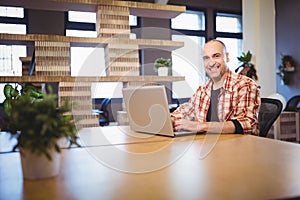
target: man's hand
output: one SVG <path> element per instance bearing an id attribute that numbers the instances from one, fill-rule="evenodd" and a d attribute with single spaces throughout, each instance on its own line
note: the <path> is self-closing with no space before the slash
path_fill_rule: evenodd
<path id="1" fill-rule="evenodd" d="M 191 121 L 184 119 L 175 119 L 173 125 L 174 129 L 177 130 L 186 130 L 194 132 L 196 132 L 205 131 L 203 130 L 204 128 L 204 124 L 201 126 L 202 123 L 195 121 Z"/>
<path id="2" fill-rule="evenodd" d="M 184 119 L 180 119 L 176 118 L 173 123 L 174 130 L 186 130 L 194 132 L 198 132 L 215 133 L 234 133 L 235 131 L 235 127 L 232 121 L 220 122 L 205 122 L 191 121 Z"/>

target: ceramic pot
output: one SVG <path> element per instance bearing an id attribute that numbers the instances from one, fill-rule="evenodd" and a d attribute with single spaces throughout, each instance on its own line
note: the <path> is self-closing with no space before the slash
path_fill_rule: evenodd
<path id="1" fill-rule="evenodd" d="M 168 67 L 159 67 L 158 70 L 158 76 L 168 76 Z"/>
<path id="2" fill-rule="evenodd" d="M 49 160 L 43 155 L 40 156 L 32 153 L 28 150 L 27 149 L 23 149 L 24 155 L 21 155 L 21 159 L 23 176 L 24 179 L 35 180 L 48 178 L 53 177 L 58 175 L 60 170 L 60 159 L 61 157 L 59 153 L 58 153 L 53 149 L 50 154 L 53 160 Z"/>

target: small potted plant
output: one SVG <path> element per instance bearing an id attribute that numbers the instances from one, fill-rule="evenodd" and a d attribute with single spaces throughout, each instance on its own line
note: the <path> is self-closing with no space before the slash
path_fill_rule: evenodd
<path id="1" fill-rule="evenodd" d="M 157 71 L 159 76 L 167 76 L 168 74 L 168 70 L 171 66 L 172 68 L 172 63 L 171 59 L 167 59 L 162 57 L 158 58 L 157 58 L 154 63 L 154 67 L 155 71 Z"/>
<path id="2" fill-rule="evenodd" d="M 255 67 L 253 63 L 251 63 L 252 55 L 252 54 L 249 50 L 247 53 L 243 52 L 241 56 L 236 58 L 241 62 L 242 62 L 242 65 L 241 65 L 234 71 L 239 73 L 255 80 L 258 80 Z"/>
<path id="3" fill-rule="evenodd" d="M 37 93 L 33 88 L 24 87 L 20 91 L 17 87 L 5 86 L 4 91 L 6 98 L 5 118 L 4 119 L 5 125 L 4 130 L 8 132 L 17 139 L 17 143 L 14 148 L 14 149 L 18 148 L 20 152 L 24 179 L 40 179 L 55 176 L 59 173 L 60 159 L 60 149 L 59 142 L 63 139 L 71 146 L 72 144 L 79 146 L 77 142 L 78 137 L 76 127 L 72 116 L 70 113 L 70 106 L 69 102 L 65 102 L 62 106 L 57 107 L 57 95 L 53 94 L 51 88 L 49 88 L 50 93 L 46 94 Z"/>
<path id="4" fill-rule="evenodd" d="M 294 60 L 292 56 L 288 55 L 281 55 L 281 65 L 279 67 L 279 71 L 277 73 L 280 77 L 282 81 L 282 84 L 286 85 L 289 84 L 290 78 L 291 80 L 290 74 L 295 71 L 296 62 Z"/>

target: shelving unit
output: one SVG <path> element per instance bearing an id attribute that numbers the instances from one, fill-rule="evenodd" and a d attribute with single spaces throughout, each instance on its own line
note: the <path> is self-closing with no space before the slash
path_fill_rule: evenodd
<path id="1" fill-rule="evenodd" d="M 0 43 L 3 44 L 32 44 L 36 41 L 42 41 L 65 42 L 69 42 L 71 47 L 86 47 L 84 46 L 93 47 L 104 47 L 110 44 L 121 44 L 119 43 L 138 45 L 142 49 L 146 47 L 151 48 L 159 48 L 165 50 L 169 50 L 171 51 L 184 46 L 184 43 L 182 42 L 168 40 L 148 39 L 140 39 L 118 38 L 106 38 L 102 37 L 98 38 L 80 37 L 65 36 L 55 35 L 33 34 L 28 34 L 24 35 L 18 34 L 10 34 L 0 33 Z"/>
<path id="2" fill-rule="evenodd" d="M 79 77 L 71 76 L 21 76 L 10 76 L 12 77 L 4 76 L 0 76 L 0 82 L 5 83 L 19 83 L 26 82 L 31 83 L 29 82 L 36 83 L 41 83 L 54 82 L 52 83 L 59 82 L 126 82 L 124 83 L 133 82 L 164 82 L 179 81 L 183 81 L 186 79 L 182 76 L 94 76 L 96 77 L 88 76 L 83 76 Z"/>
<path id="3" fill-rule="evenodd" d="M 299 122 L 300 124 L 299 116 L 299 112 L 297 112 L 283 111 L 280 115 L 279 117 L 271 128 L 269 132 L 269 137 L 271 137 L 275 139 L 287 141 L 292 141 L 298 143 L 300 142 L 300 131 Z"/>
<path id="4" fill-rule="evenodd" d="M 75 115 L 78 115 L 82 120 L 82 125 L 89 127 L 99 125 L 95 115 L 92 115 L 91 82 L 123 82 L 125 85 L 148 82 L 152 83 L 157 82 L 183 81 L 184 77 L 177 77 L 169 76 L 165 77 L 155 76 L 140 76 L 139 69 L 140 68 L 138 50 L 145 48 L 156 48 L 171 51 L 184 46 L 183 42 L 177 42 L 168 40 L 134 39 L 129 38 L 130 33 L 129 18 L 130 14 L 143 17 L 154 17 L 170 19 L 185 11 L 185 6 L 163 5 L 159 4 L 114 0 L 34 0 L 28 1 L 6 0 L 1 4 L 4 6 L 21 6 L 25 8 L 62 11 L 90 11 L 95 12 L 97 17 L 96 27 L 98 38 L 74 37 L 53 35 L 31 34 L 24 35 L 8 34 L 0 34 L 0 44 L 24 44 L 34 46 L 36 55 L 35 62 L 35 71 L 33 76 L 11 77 L 0 77 L 0 82 L 10 83 L 19 82 L 46 83 L 55 82 L 59 84 L 59 102 L 66 100 L 78 101 L 81 105 L 76 110 Z M 71 77 L 70 64 L 68 57 L 70 56 L 70 47 L 78 47 L 76 46 L 103 47 L 105 50 L 106 76 L 96 77 Z"/>

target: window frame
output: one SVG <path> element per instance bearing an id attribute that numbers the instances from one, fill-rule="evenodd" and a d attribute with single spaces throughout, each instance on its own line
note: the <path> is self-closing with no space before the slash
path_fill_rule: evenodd
<path id="1" fill-rule="evenodd" d="M 65 12 L 65 33 L 67 29 L 73 30 L 90 31 L 96 31 L 96 23 L 82 22 L 77 22 L 69 21 L 68 18 L 68 12 Z M 131 30 L 132 29 L 141 27 L 140 26 L 140 17 L 137 16 L 137 25 L 135 26 L 130 25 Z"/>
<path id="2" fill-rule="evenodd" d="M 65 36 L 66 34 L 66 30 L 68 29 L 72 30 L 89 31 L 96 31 L 96 23 L 82 22 L 75 22 L 67 20 L 70 18 L 68 17 L 68 12 L 65 12 Z"/>
<path id="3" fill-rule="evenodd" d="M 68 12 L 65 12 L 65 26 L 64 35 L 66 35 L 67 28 L 69 30 L 89 31 L 96 31 L 96 23 L 84 22 L 79 22 L 69 21 L 69 19 Z M 134 30 L 139 28 L 141 23 L 140 22 L 140 17 L 136 16 L 137 18 L 137 24 L 136 26 L 132 25 L 130 25 L 131 32 L 137 35 L 137 39 L 139 35 L 134 31 Z M 109 97 L 111 98 L 118 99 L 122 97 L 120 97 Z M 105 97 L 95 97 L 98 98 L 107 98 Z M 117 84 L 112 87 L 118 87 Z M 105 84 L 108 84 L 104 82 L 102 82 Z M 110 83 L 109 81 L 108 83 Z M 96 87 L 97 89 L 97 86 Z"/>
<path id="4" fill-rule="evenodd" d="M 180 29 L 172 28 L 172 25 L 171 20 L 170 18 L 170 23 L 171 37 L 172 39 L 172 35 L 178 35 L 178 33 L 183 34 L 181 35 L 189 36 L 202 37 L 204 38 L 204 42 L 206 42 L 208 37 L 208 29 L 207 31 L 208 25 L 208 16 L 207 9 L 203 9 L 191 7 L 187 7 L 186 9 L 187 11 L 198 12 L 203 12 L 204 14 L 204 18 L 205 22 L 204 30 L 194 30 Z M 185 98 L 177 98 L 173 97 L 173 94 L 171 94 L 172 103 L 176 103 L 177 102 L 182 100 L 180 99 L 187 99 Z M 173 84 L 174 86 L 173 82 L 171 87 L 173 88 Z"/>
<path id="5" fill-rule="evenodd" d="M 242 13 L 240 12 L 232 11 L 228 11 L 216 9 L 214 11 L 214 38 L 221 37 L 230 38 L 243 39 L 243 30 L 241 30 L 241 33 L 237 33 L 223 32 L 219 32 L 215 29 L 217 28 L 216 26 L 216 22 L 217 14 L 219 13 L 238 15 L 240 15 L 242 19 Z"/>
<path id="6" fill-rule="evenodd" d="M 230 15 L 240 15 L 242 20 L 242 13 L 240 12 L 233 11 L 229 11 L 217 9 L 215 9 L 214 12 L 214 38 L 220 38 L 237 39 L 242 40 L 242 46 L 243 44 L 243 28 L 240 33 L 222 32 L 220 32 L 216 31 L 216 23 L 217 13 L 222 13 Z M 229 66 L 231 70 L 235 70 L 236 69 L 233 69 L 238 67 L 238 63 L 237 66 Z M 240 49 L 242 53 L 243 50 L 244 49 Z M 232 63 L 232 58 L 231 61 Z M 231 52 L 230 54 L 232 54 Z M 242 25 L 243 27 L 243 24 Z"/>
<path id="7" fill-rule="evenodd" d="M 194 36 L 205 37 L 207 40 L 207 26 L 208 28 L 207 21 L 207 10 L 205 9 L 196 9 L 192 7 L 187 7 L 186 10 L 188 11 L 199 12 L 203 12 L 204 14 L 205 20 L 205 24 L 204 29 L 206 30 L 194 30 L 180 29 L 172 28 L 171 18 L 170 20 L 170 24 L 171 36 L 174 32 L 178 32 L 184 35 Z"/>
<path id="8" fill-rule="evenodd" d="M 0 23 L 3 24 L 8 24 L 21 25 L 25 25 L 26 27 L 25 32 L 28 33 L 28 10 L 24 8 L 23 9 L 24 14 L 23 18 L 17 17 L 7 17 L 1 16 L 0 19 Z M 15 44 L 13 43 L 7 43 L 7 45 L 5 41 L 5 45 L 15 46 Z M 3 100 L 5 99 L 4 94 L 1 94 L 0 97 L 1 100 Z M 0 86 L 2 89 L 6 83 L 1 83 Z M 5 6 L 8 7 L 12 7 L 10 6 Z M 18 44 L 17 46 L 19 46 Z"/>
<path id="9" fill-rule="evenodd" d="M 2 17 L 1 15 L 0 19 L 0 23 L 15 24 L 22 24 L 26 25 L 26 34 L 28 30 L 28 10 L 24 8 L 24 16 L 23 18 L 13 17 Z M 9 7 L 8 5 L 7 7 Z"/>

